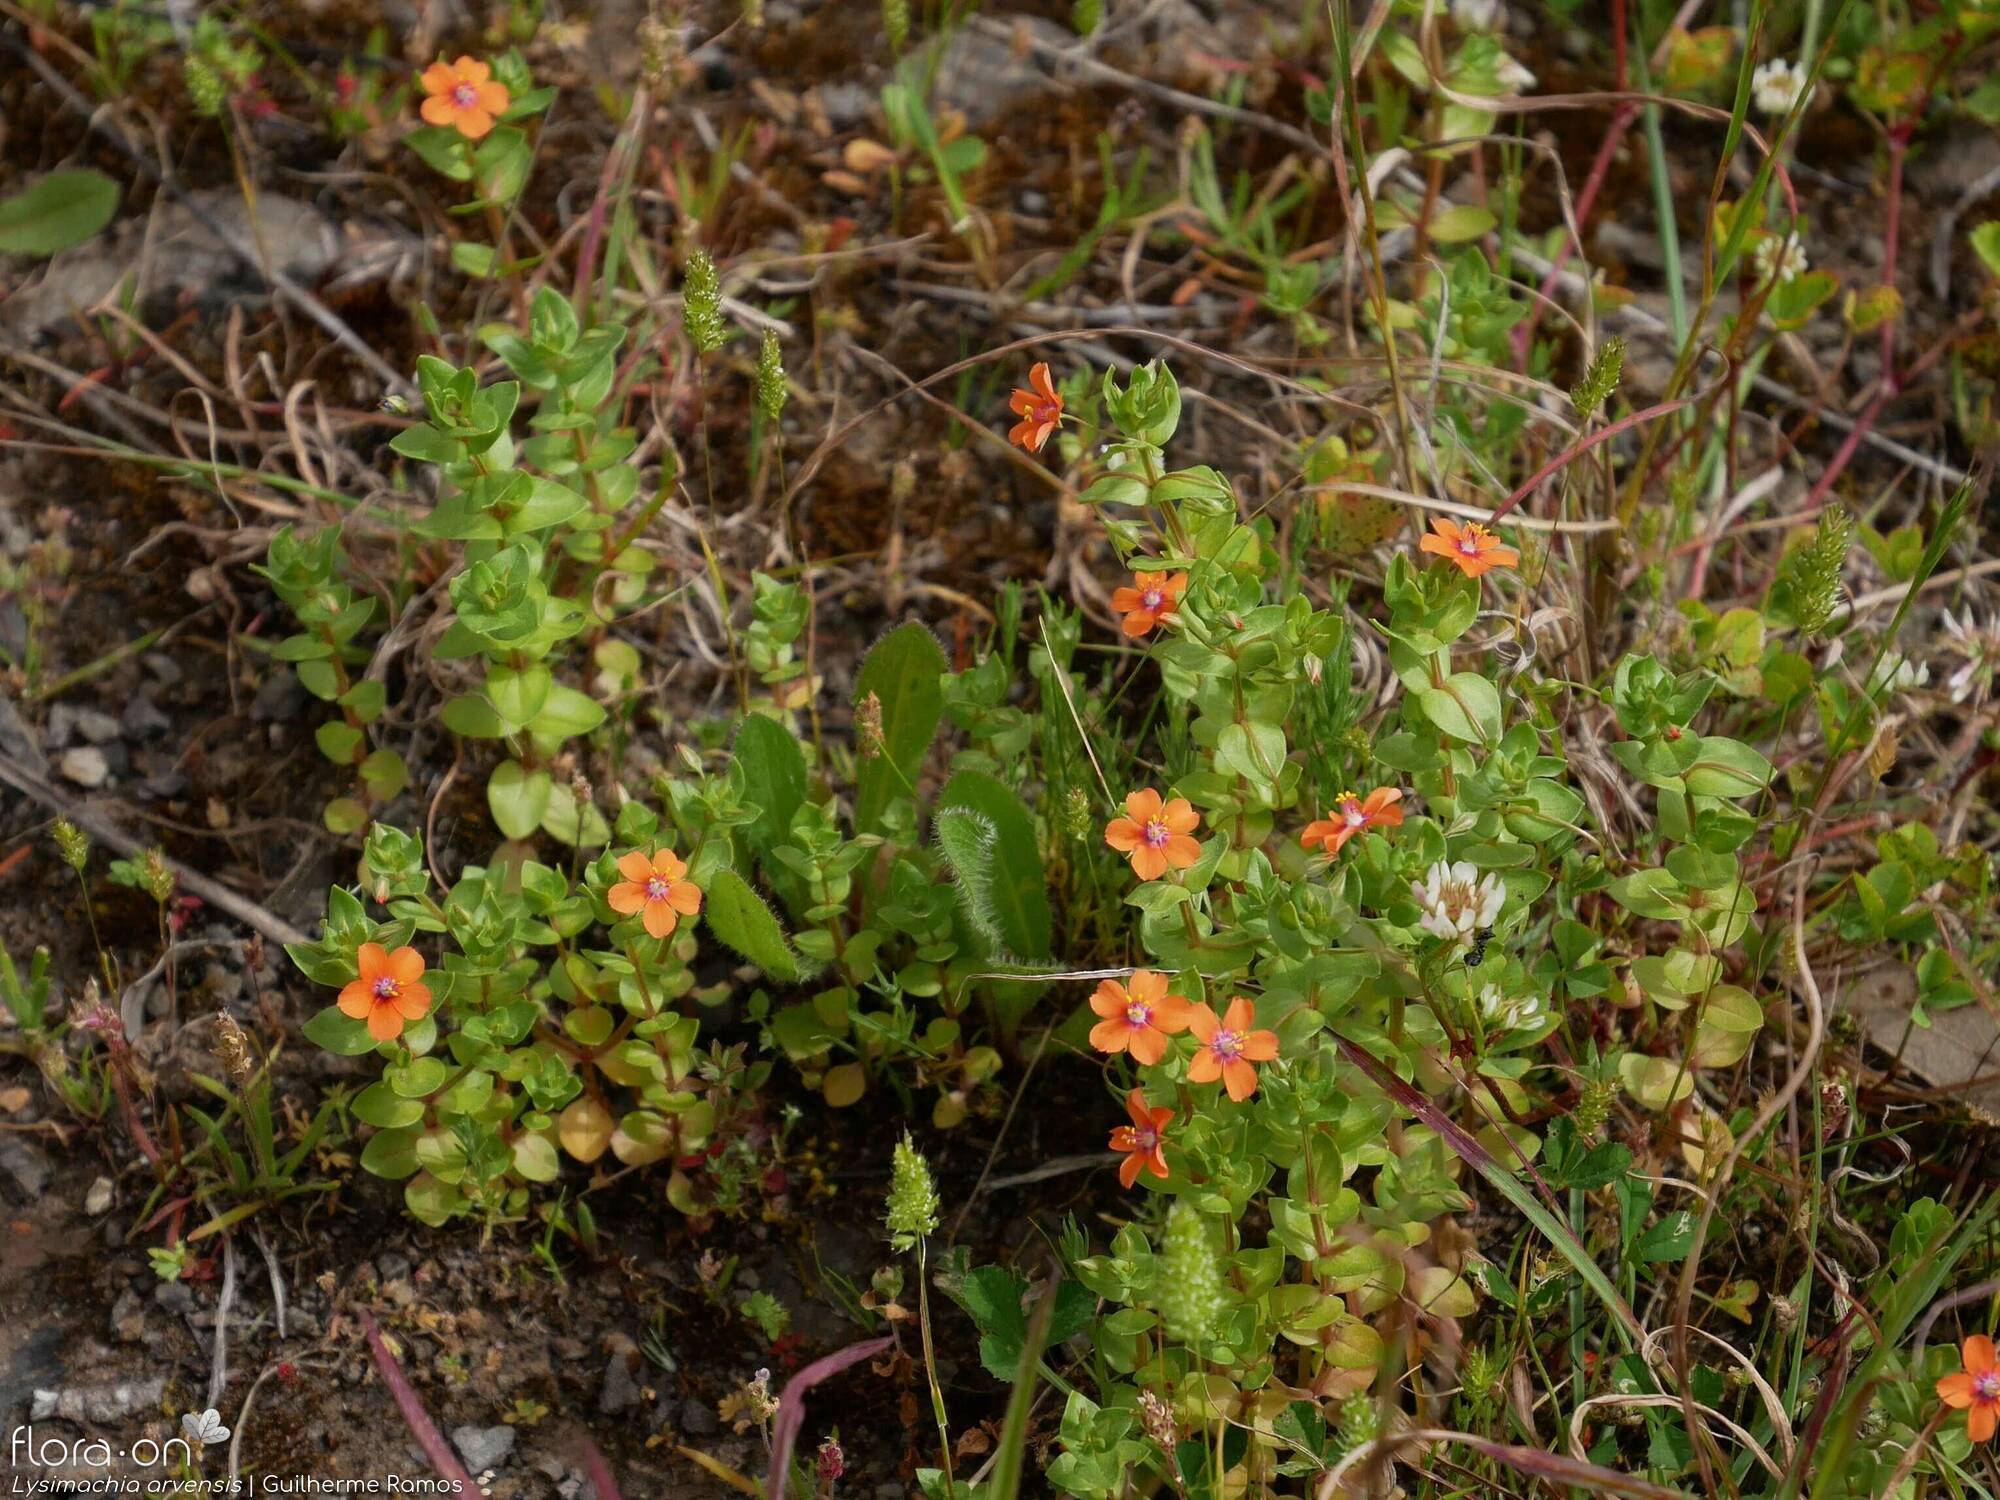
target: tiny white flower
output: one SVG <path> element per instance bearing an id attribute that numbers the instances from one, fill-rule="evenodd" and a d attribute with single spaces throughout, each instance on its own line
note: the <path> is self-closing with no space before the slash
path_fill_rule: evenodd
<path id="1" fill-rule="evenodd" d="M 1494 30 L 1503 10 L 1499 0 L 1450 0 L 1449 10 L 1453 20 L 1460 30 L 1468 32 L 1482 32 Z"/>
<path id="2" fill-rule="evenodd" d="M 1538 995 L 1508 996 L 1496 985 L 1489 984 L 1483 988 L 1478 998 L 1481 1019 L 1487 1031 L 1496 1034 L 1509 1030 L 1526 1029 L 1539 1024 L 1543 1015 L 1543 1001 Z"/>
<path id="3" fill-rule="evenodd" d="M 1896 693 L 1906 692 L 1929 683 L 1929 665 L 1911 661 L 1900 652 L 1890 651 L 1883 656 L 1869 678 L 1868 691 L 1872 694 L 1886 692 Z"/>
<path id="4" fill-rule="evenodd" d="M 1512 57 L 1503 54 L 1495 68 L 1496 79 L 1503 91 L 1512 94 L 1524 94 L 1536 87 L 1538 80 L 1532 72 Z"/>
<path id="5" fill-rule="evenodd" d="M 1945 690 L 1953 703 L 1971 702 L 1975 707 L 1983 704 L 1992 691 L 1996 671 L 2000 669 L 2000 614 L 1982 623 L 1969 609 L 1961 622 L 1948 608 L 1940 613 L 1948 651 L 1964 660 L 1946 679 Z"/>
<path id="6" fill-rule="evenodd" d="M 1784 236 L 1769 236 L 1759 241 L 1752 251 L 1752 259 L 1761 279 L 1782 283 L 1794 280 L 1808 271 L 1809 263 L 1801 242 L 1796 236 L 1788 234 Z"/>
<path id="7" fill-rule="evenodd" d="M 1804 89 L 1806 75 L 1787 60 L 1780 58 L 1762 64 L 1755 71 L 1752 79 L 1754 100 L 1759 110 L 1769 115 L 1782 115 L 1790 111 Z"/>
<path id="8" fill-rule="evenodd" d="M 1450 941 L 1466 943 L 1480 930 L 1495 925 L 1505 896 L 1503 887 L 1495 874 L 1481 874 L 1470 862 L 1439 862 L 1431 866 L 1424 881 L 1411 883 L 1412 896 L 1424 911 L 1419 925 L 1431 934 Z"/>

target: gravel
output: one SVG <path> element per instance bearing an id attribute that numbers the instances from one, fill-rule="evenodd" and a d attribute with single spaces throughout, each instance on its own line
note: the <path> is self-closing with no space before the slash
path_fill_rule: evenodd
<path id="1" fill-rule="evenodd" d="M 476 1476 L 499 1468 L 513 1452 L 517 1435 L 515 1428 L 509 1425 L 500 1424 L 486 1427 L 463 1425 L 452 1430 L 451 1439 L 468 1469 Z"/>
<path id="2" fill-rule="evenodd" d="M 64 778 L 85 789 L 95 789 L 104 785 L 110 776 L 110 766 L 105 752 L 93 744 L 65 750 L 58 763 L 58 769 Z"/>
<path id="3" fill-rule="evenodd" d="M 122 1420 L 142 1411 L 157 1408 L 165 1395 L 165 1376 L 105 1385 L 71 1387 L 59 1390 L 35 1390 L 31 1405 L 31 1421 L 43 1421 L 54 1418 L 72 1422 L 108 1423 Z"/>

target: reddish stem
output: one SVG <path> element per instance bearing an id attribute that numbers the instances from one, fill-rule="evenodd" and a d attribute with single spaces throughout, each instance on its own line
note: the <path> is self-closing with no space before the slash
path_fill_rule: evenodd
<path id="1" fill-rule="evenodd" d="M 1901 197 L 1905 158 L 1914 127 L 1899 123 L 1888 132 L 1889 182 L 1884 234 L 1883 284 L 1894 292 L 1897 280 Z M 1885 395 L 1893 396 L 1899 388 L 1895 367 L 1897 329 L 1901 318 L 1891 315 L 1883 322 L 1881 355 L 1882 379 Z"/>
<path id="2" fill-rule="evenodd" d="M 1647 421 L 1670 414 L 1694 404 L 1688 397 L 1658 404 L 1630 414 L 1596 431 L 1549 460 L 1493 511 L 1490 519 L 1497 522 L 1549 477 L 1588 451 L 1626 430 Z"/>
<path id="3" fill-rule="evenodd" d="M 362 1308 L 360 1315 L 363 1330 L 376 1367 L 413 1436 L 438 1476 L 447 1481 L 457 1481 L 457 1494 L 470 1496 L 482 1493 L 428 1413 L 369 1312 Z"/>

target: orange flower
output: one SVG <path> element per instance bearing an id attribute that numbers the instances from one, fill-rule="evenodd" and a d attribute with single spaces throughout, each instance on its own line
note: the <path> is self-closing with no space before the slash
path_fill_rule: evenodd
<path id="1" fill-rule="evenodd" d="M 1301 834 L 1301 846 L 1309 850 L 1320 845 L 1329 856 L 1337 855 L 1347 841 L 1371 826 L 1394 827 L 1403 823 L 1403 811 L 1396 805 L 1403 797 L 1401 790 L 1393 787 L 1382 787 L 1371 791 L 1365 799 L 1351 791 L 1343 792 L 1335 804 L 1335 818 L 1311 821 Z"/>
<path id="2" fill-rule="evenodd" d="M 1174 612 L 1187 583 L 1187 575 L 1183 572 L 1164 574 L 1159 572 L 1143 573 L 1134 571 L 1134 587 L 1120 587 L 1111 596 L 1111 609 L 1124 615 L 1122 630 L 1127 637 L 1137 638 L 1146 635 L 1167 616 Z"/>
<path id="3" fill-rule="evenodd" d="M 1968 1410 L 1967 1435 L 1973 1443 L 1987 1443 L 2000 1423 L 2000 1366 L 1993 1341 L 1984 1335 L 1975 1335 L 1964 1340 L 1961 1349 L 1962 1372 L 1940 1378 L 1936 1385 L 1937 1394 L 1947 1407 Z"/>
<path id="4" fill-rule="evenodd" d="M 1143 881 L 1158 879 L 1170 869 L 1186 869 L 1200 858 L 1200 843 L 1190 835 L 1199 827 L 1200 817 L 1186 800 L 1177 797 L 1163 803 L 1158 792 L 1148 788 L 1130 793 L 1124 802 L 1128 816 L 1112 819 L 1105 828 L 1105 841 L 1110 847 L 1128 855 L 1135 874 Z"/>
<path id="5" fill-rule="evenodd" d="M 1138 970 L 1125 985 L 1110 979 L 1102 981 L 1088 1003 L 1092 1011 L 1102 1018 L 1089 1034 L 1090 1045 L 1109 1054 L 1126 1052 L 1141 1066 L 1157 1065 L 1165 1055 L 1167 1037 L 1187 1030 L 1192 1007 L 1180 996 L 1167 994 L 1167 976 L 1154 971 Z"/>
<path id="6" fill-rule="evenodd" d="M 1110 1149 L 1127 1154 L 1119 1166 L 1118 1174 L 1121 1185 L 1129 1189 L 1134 1185 L 1142 1169 L 1148 1171 L 1156 1178 L 1164 1179 L 1170 1174 L 1163 1152 L 1165 1128 L 1175 1119 L 1175 1112 L 1168 1108 L 1152 1109 L 1148 1107 L 1142 1089 L 1135 1088 L 1129 1093 L 1126 1103 L 1132 1123 L 1112 1128 L 1109 1141 Z"/>
<path id="7" fill-rule="evenodd" d="M 1192 1083 L 1206 1083 L 1221 1079 L 1230 1098 L 1239 1102 L 1250 1097 L 1259 1086 L 1255 1063 L 1273 1061 L 1278 1055 L 1278 1036 L 1270 1030 L 1251 1030 L 1255 1017 L 1253 1002 L 1241 996 L 1232 998 L 1220 1021 L 1207 1006 L 1190 1007 L 1189 1028 L 1200 1044 L 1191 1063 L 1187 1079 Z"/>
<path id="8" fill-rule="evenodd" d="M 1419 544 L 1420 551 L 1446 558 L 1467 576 L 1475 578 L 1496 567 L 1512 567 L 1519 563 L 1519 552 L 1502 544 L 1498 537 L 1476 522 L 1461 526 L 1447 518 L 1439 517 L 1432 520 L 1433 535 L 1424 535 Z"/>
<path id="9" fill-rule="evenodd" d="M 425 971 L 424 959 L 409 945 L 390 952 L 373 942 L 362 944 L 357 953 L 359 977 L 341 989 L 336 1003 L 342 1013 L 353 1019 L 365 1020 L 370 1037 L 379 1043 L 399 1037 L 406 1024 L 425 1017 L 433 1000 L 430 989 L 420 982 Z"/>
<path id="10" fill-rule="evenodd" d="M 435 62 L 421 76 L 421 85 L 428 96 L 421 105 L 421 117 L 431 125 L 454 128 L 468 140 L 480 140 L 492 130 L 496 116 L 506 111 L 512 101 L 507 87 L 491 80 L 491 68 L 487 63 L 463 55 L 454 63 Z"/>
<path id="11" fill-rule="evenodd" d="M 1038 362 L 1031 368 L 1029 379 L 1032 389 L 1016 388 L 1010 397 L 1010 409 L 1022 419 L 1009 432 L 1009 441 L 1037 454 L 1062 421 L 1064 402 L 1052 383 L 1047 362 Z"/>
<path id="12" fill-rule="evenodd" d="M 687 865 L 670 850 L 662 849 L 650 857 L 636 850 L 621 856 L 616 865 L 625 880 L 612 886 L 606 894 L 611 909 L 624 915 L 643 913 L 643 923 L 648 935 L 661 940 L 674 933 L 680 916 L 693 916 L 701 910 L 702 891 L 686 879 Z"/>

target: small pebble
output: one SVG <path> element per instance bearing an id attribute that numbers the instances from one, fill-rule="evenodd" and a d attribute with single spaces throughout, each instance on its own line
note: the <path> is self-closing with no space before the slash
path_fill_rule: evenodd
<path id="1" fill-rule="evenodd" d="M 469 1470 L 479 1473 L 489 1473 L 499 1468 L 514 1450 L 517 1434 L 513 1426 L 501 1424 L 485 1427 L 467 1424 L 453 1429 L 451 1439 Z"/>
<path id="2" fill-rule="evenodd" d="M 59 771 L 64 778 L 86 789 L 93 789 L 103 786 L 110 776 L 110 768 L 104 751 L 92 744 L 64 751 L 58 763 Z"/>
<path id="3" fill-rule="evenodd" d="M 96 708 L 82 708 L 76 711 L 75 723 L 77 731 L 91 744 L 106 744 L 119 738 L 121 733 L 119 720 L 112 715 Z"/>
<path id="4" fill-rule="evenodd" d="M 120 727 L 125 736 L 133 740 L 149 741 L 165 737 L 173 728 L 171 719 L 149 695 L 139 694 L 130 699 L 121 714 Z"/>

